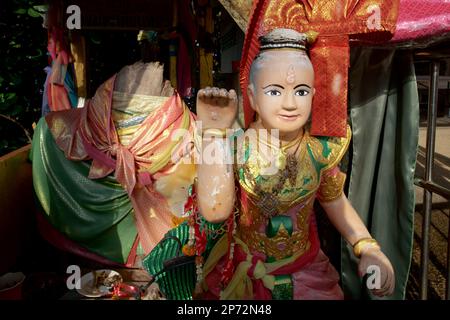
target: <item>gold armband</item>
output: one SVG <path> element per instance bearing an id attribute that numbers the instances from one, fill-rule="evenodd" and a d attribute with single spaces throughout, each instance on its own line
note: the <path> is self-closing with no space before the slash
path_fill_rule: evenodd
<path id="1" fill-rule="evenodd" d="M 376 240 L 372 238 L 363 238 L 359 240 L 353 245 L 353 249 L 354 255 L 358 258 L 362 257 L 361 256 L 361 251 L 366 245 L 380 249 L 380 246 Z"/>

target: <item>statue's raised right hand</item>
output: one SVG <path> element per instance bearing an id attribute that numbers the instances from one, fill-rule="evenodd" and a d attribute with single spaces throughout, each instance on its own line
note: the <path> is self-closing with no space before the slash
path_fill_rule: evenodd
<path id="1" fill-rule="evenodd" d="M 232 89 L 228 91 L 225 89 L 220 89 L 216 87 L 206 87 L 206 88 L 199 90 L 197 97 L 197 117 L 200 122 L 201 120 L 203 129 L 217 128 L 218 129 L 226 129 L 231 127 L 236 117 L 238 107 L 236 91 Z"/>

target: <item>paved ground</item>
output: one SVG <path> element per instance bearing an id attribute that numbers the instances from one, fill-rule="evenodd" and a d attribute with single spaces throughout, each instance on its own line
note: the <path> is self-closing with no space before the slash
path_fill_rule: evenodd
<path id="1" fill-rule="evenodd" d="M 447 246 L 449 231 L 449 226 L 450 204 L 448 200 L 437 195 L 433 195 L 433 201 L 432 222 L 430 228 L 429 282 L 428 299 L 444 299 L 446 292 L 447 266 Z M 449 189 L 450 189 L 450 117 L 438 118 L 437 124 L 434 171 L 433 178 L 435 182 Z M 422 188 L 416 187 L 416 204 L 415 227 L 413 257 L 409 282 L 408 281 L 407 299 L 419 299 L 420 283 L 420 262 L 422 234 L 422 214 L 423 192 Z M 416 172 L 417 177 L 424 177 L 426 137 L 426 123 L 422 122 L 420 127 L 419 138 L 419 148 L 417 157 Z"/>

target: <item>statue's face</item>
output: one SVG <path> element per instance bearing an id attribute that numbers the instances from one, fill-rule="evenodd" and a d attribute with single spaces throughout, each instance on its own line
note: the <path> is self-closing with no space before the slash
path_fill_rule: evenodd
<path id="1" fill-rule="evenodd" d="M 249 94 L 250 102 L 253 108 L 258 114 L 262 125 L 267 129 L 278 129 L 281 134 L 296 132 L 305 125 L 309 117 L 311 110 L 312 100 L 314 93 L 314 73 L 312 65 L 309 59 L 303 52 L 294 50 L 270 50 L 262 53 L 256 64 L 252 69 L 252 82 L 249 87 Z"/>

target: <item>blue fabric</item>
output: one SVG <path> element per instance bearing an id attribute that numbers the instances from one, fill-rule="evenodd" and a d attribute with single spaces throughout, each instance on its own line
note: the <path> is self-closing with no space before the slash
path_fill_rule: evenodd
<path id="1" fill-rule="evenodd" d="M 50 108 L 48 102 L 48 89 L 47 91 L 49 79 L 52 71 L 52 67 L 48 66 L 43 70 L 46 72 L 46 79 L 44 83 L 43 95 L 42 100 L 42 104 L 41 113 L 42 117 L 44 117 L 50 112 Z"/>

